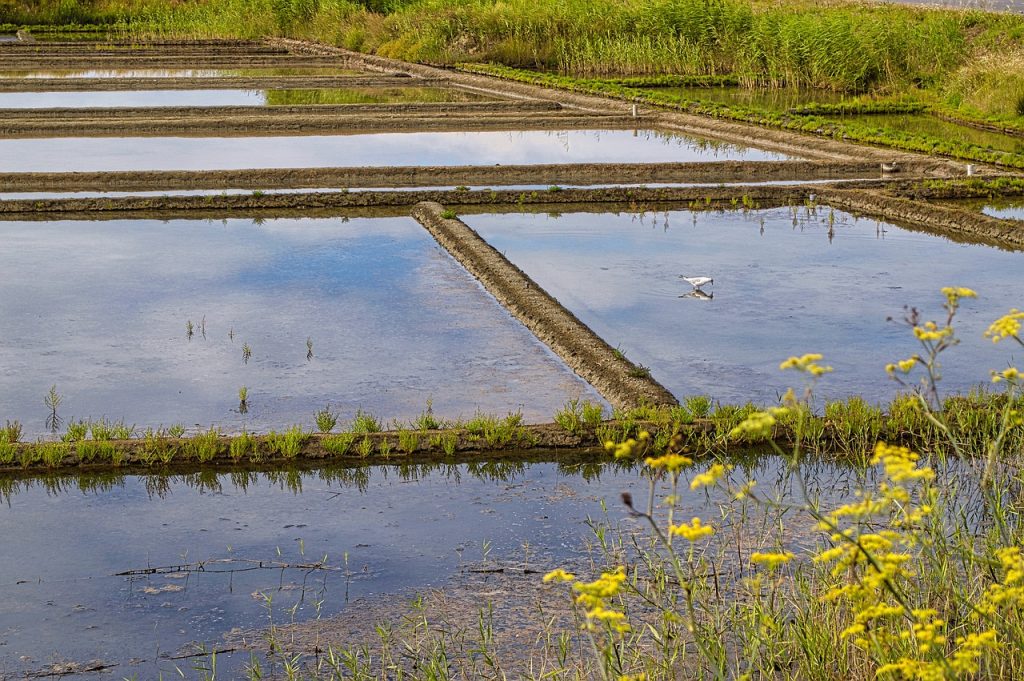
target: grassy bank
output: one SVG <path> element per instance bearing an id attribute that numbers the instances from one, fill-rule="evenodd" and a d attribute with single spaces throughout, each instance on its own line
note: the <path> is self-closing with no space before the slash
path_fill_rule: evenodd
<path id="1" fill-rule="evenodd" d="M 49 0 L 37 3 L 1 0 L 0 23 L 113 23 L 140 33 L 230 37 L 290 36 L 312 38 L 358 50 L 415 61 L 447 65 L 465 61 L 493 62 L 511 66 L 554 69 L 577 75 L 618 74 L 730 75 L 746 85 L 808 87 L 857 90 L 951 83 L 964 104 L 990 111 L 1004 106 L 1012 94 L 1024 95 L 1020 71 L 1006 68 L 1008 55 L 1019 62 L 1024 34 L 1024 17 L 979 12 L 841 3 L 827 5 L 791 0 L 780 4 L 745 0 L 561 0 L 553 3 L 524 0 L 243 0 Z M 1012 102 L 1007 114 L 1021 110 Z"/>

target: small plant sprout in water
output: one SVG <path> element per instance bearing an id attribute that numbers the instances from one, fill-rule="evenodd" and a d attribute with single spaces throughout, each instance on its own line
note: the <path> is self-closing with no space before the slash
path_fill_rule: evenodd
<path id="1" fill-rule="evenodd" d="M 204 340 L 206 339 L 206 320 L 205 315 L 201 318 L 199 329 L 200 327 L 200 332 Z"/>
<path id="2" fill-rule="evenodd" d="M 235 334 L 232 326 L 229 330 L 229 340 L 233 341 Z"/>
<path id="3" fill-rule="evenodd" d="M 248 411 L 248 404 L 247 399 L 248 395 L 248 391 L 246 386 L 241 386 L 238 391 L 239 403 L 238 412 L 245 415 Z"/>
<path id="4" fill-rule="evenodd" d="M 320 432 L 325 434 L 331 432 L 337 423 L 337 414 L 332 411 L 329 405 L 323 409 L 319 410 L 315 413 L 315 420 L 317 427 Z"/>
<path id="5" fill-rule="evenodd" d="M 63 400 L 63 396 L 56 391 L 55 385 L 52 385 L 46 396 L 44 396 L 44 404 L 50 409 L 50 413 L 46 419 L 46 426 L 51 432 L 56 433 L 61 426 L 62 420 L 57 413 L 58 408 Z"/>
<path id="6" fill-rule="evenodd" d="M 306 356 L 307 361 L 311 361 L 313 358 L 313 342 L 311 337 L 307 337 L 306 342 L 307 353 Z"/>
<path id="7" fill-rule="evenodd" d="M 194 323 L 189 319 L 186 323 L 186 336 L 189 341 L 191 340 L 194 334 Z"/>
<path id="8" fill-rule="evenodd" d="M 243 344 L 242 353 L 243 363 L 246 365 L 252 356 L 252 350 L 247 342 Z"/>

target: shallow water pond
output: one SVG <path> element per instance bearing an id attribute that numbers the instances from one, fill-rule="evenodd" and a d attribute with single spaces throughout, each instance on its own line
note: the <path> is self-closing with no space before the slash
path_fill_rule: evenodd
<path id="1" fill-rule="evenodd" d="M 929 136 L 952 142 L 975 145 L 987 149 L 1024 155 L 1024 138 L 975 128 L 944 120 L 928 114 L 875 114 L 834 117 L 835 122 L 849 122 L 871 127 L 892 130 L 903 133 Z"/>
<path id="2" fill-rule="evenodd" d="M 549 568 L 580 564 L 585 539 L 594 539 L 586 517 L 602 520 L 601 503 L 608 505 L 607 521 L 635 528 L 617 498 L 625 490 L 645 500 L 647 484 L 637 473 L 611 464 L 504 463 L 500 462 L 380 467 L 261 474 L 244 472 L 114 478 L 29 480 L 5 485 L 0 524 L 6 544 L 0 563 L 0 585 L 5 605 L 0 611 L 0 662 L 6 672 L 41 671 L 54 662 L 98 660 L 114 665 L 113 678 L 171 678 L 179 667 L 187 678 L 197 678 L 190 666 L 210 660 L 182 658 L 202 645 L 206 651 L 229 648 L 224 637 L 236 629 L 258 630 L 354 611 L 365 613 L 363 625 L 372 632 L 374 605 L 408 601 L 428 587 L 454 588 L 460 574 L 497 570 L 511 560 L 536 572 L 524 578 L 530 592 Z M 814 495 L 825 489 L 834 498 L 853 483 L 851 472 L 823 467 L 809 476 Z M 684 517 L 714 513 L 706 495 L 683 487 L 680 503 Z M 785 466 L 769 458 L 736 474 L 758 479 L 767 490 Z M 754 551 L 773 541 L 770 532 L 747 536 L 722 529 L 734 554 L 737 543 Z M 219 673 L 230 679 L 249 658 L 248 653 L 223 653 L 216 659 Z M 470 594 L 475 607 L 482 606 L 487 593 Z M 321 641 L 322 646 L 341 646 L 353 639 Z"/>
<path id="3" fill-rule="evenodd" d="M 779 160 L 787 158 L 780 154 L 707 141 L 677 134 L 640 130 L 590 130 L 544 131 L 422 132 L 283 137 L 183 138 L 80 138 L 0 140 L 0 171 L 190 170 L 301 167 L 526 164 L 606 162 L 649 162 L 734 160 Z"/>
<path id="4" fill-rule="evenodd" d="M 312 429 L 314 412 L 330 404 L 347 423 L 360 408 L 385 420 L 415 418 L 431 399 L 438 417 L 472 417 L 476 410 L 502 415 L 521 408 L 527 420 L 544 421 L 573 396 L 600 397 L 500 306 L 411 218 L 335 218 L 206 221 L 0 222 L 0 315 L 6 328 L 0 339 L 0 419 L 20 419 L 28 439 L 48 430 L 43 397 L 52 385 L 63 398 L 57 415 L 64 421 L 106 417 L 142 428 L 181 423 L 190 428 L 216 425 L 228 431 L 280 429 L 296 422 Z M 239 413 L 238 389 L 248 387 L 247 414 Z"/>
<path id="5" fill-rule="evenodd" d="M 472 215 L 463 219 L 613 346 L 618 345 L 629 358 L 651 368 L 653 376 L 676 395 L 707 394 L 724 402 L 775 402 L 795 378 L 780 373 L 778 363 L 789 356 L 819 351 L 837 371 L 822 382 L 819 393 L 831 399 L 859 394 L 872 401 L 889 400 L 897 388 L 885 375 L 883 365 L 921 351 L 908 328 L 885 319 L 903 317 L 903 305 L 916 306 L 930 319 L 942 316 L 940 288 L 949 285 L 973 287 L 982 296 L 963 305 L 958 329 L 963 343 L 943 358 L 944 389 L 964 390 L 977 383 L 988 383 L 989 371 L 1022 362 L 1021 351 L 981 338 L 989 323 L 1013 307 L 1024 307 L 1024 296 L 1017 285 L 1024 263 L 1024 254 L 953 242 L 949 240 L 835 212 L 831 238 L 829 234 L 829 207 L 818 207 L 815 216 L 804 209 L 783 208 L 743 212 L 589 213 Z M 679 275 L 714 277 L 707 299 L 696 296 Z"/>
<path id="6" fill-rule="evenodd" d="M 281 90 L 254 90 L 234 89 L 212 90 L 159 90 L 76 92 L 26 92 L 0 93 L 0 109 L 157 107 L 265 106 L 296 105 L 482 101 L 484 97 L 456 89 L 425 87 L 362 87 L 358 88 L 340 88 Z"/>

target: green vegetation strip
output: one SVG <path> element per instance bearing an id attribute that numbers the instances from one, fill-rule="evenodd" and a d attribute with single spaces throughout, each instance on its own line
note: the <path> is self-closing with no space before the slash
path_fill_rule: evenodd
<path id="1" fill-rule="evenodd" d="M 736 432 L 737 427 L 760 408 L 755 405 L 719 405 L 706 396 L 690 396 L 678 404 L 648 405 L 613 410 L 609 420 L 600 404 L 577 400 L 568 401 L 549 424 L 524 424 L 518 412 L 502 416 L 478 414 L 468 421 L 446 422 L 435 418 L 429 409 L 411 423 L 388 430 L 373 416 L 359 411 L 346 431 L 334 432 L 337 417 L 325 410 L 316 414 L 318 432 L 297 425 L 278 433 L 225 435 L 215 429 L 186 436 L 180 426 L 137 433 L 133 427 L 107 421 L 70 423 L 60 440 L 21 442 L 21 424 L 8 421 L 0 430 L 0 477 L 63 471 L 253 465 L 272 466 L 355 461 L 368 464 L 449 461 L 455 456 L 475 455 L 529 457 L 532 450 L 584 451 L 639 437 L 646 431 L 656 452 L 672 445 L 710 454 L 741 451 L 772 442 L 785 446 L 794 442 L 797 423 L 781 417 L 768 433 L 753 435 Z M 943 444 L 951 434 L 957 438 L 960 448 L 978 451 L 1000 428 L 1007 397 L 1001 393 L 979 392 L 944 399 L 941 414 L 949 428 L 947 432 L 924 412 L 916 395 L 898 397 L 884 407 L 871 405 L 858 397 L 825 403 L 822 413 L 801 423 L 800 435 L 805 451 L 862 463 L 876 441 L 896 442 L 941 454 L 955 453 Z M 1017 429 L 1003 444 L 1009 452 L 1024 448 L 1024 430 Z"/>
<path id="2" fill-rule="evenodd" d="M 671 108 L 693 114 L 736 121 L 797 132 L 809 133 L 834 139 L 890 147 L 906 151 L 939 155 L 1016 168 L 1024 168 L 1024 155 L 992 150 L 970 144 L 920 135 L 914 135 L 853 122 L 839 122 L 818 116 L 798 115 L 787 112 L 773 112 L 708 101 L 696 100 L 671 93 L 643 91 L 610 82 L 540 73 L 491 64 L 459 64 L 462 70 L 516 81 L 588 94 L 606 96 L 649 105 Z"/>

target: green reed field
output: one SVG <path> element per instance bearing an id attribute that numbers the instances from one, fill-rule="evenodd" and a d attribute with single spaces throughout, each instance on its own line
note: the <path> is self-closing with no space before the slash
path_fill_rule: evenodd
<path id="1" fill-rule="evenodd" d="M 106 24 L 137 35 L 256 38 L 270 35 L 309 38 L 370 53 L 428 63 L 492 62 L 508 66 L 551 69 L 570 75 L 642 74 L 730 75 L 745 85 L 828 88 L 836 90 L 893 94 L 920 87 L 938 92 L 948 103 L 989 116 L 1024 116 L 1024 16 L 992 13 L 845 2 L 813 3 L 797 0 L 774 3 L 745 0 L 365 0 L 52 0 L 39 2 L 0 0 L 0 24 Z"/>

